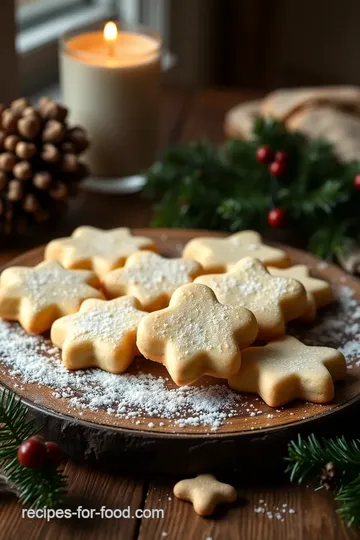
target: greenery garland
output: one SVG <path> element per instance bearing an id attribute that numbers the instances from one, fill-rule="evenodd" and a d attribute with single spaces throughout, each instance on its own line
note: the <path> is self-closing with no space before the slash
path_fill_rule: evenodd
<path id="1" fill-rule="evenodd" d="M 360 206 L 360 162 L 343 163 L 339 160 L 332 146 L 323 140 L 309 141 L 300 133 L 288 131 L 282 123 L 271 119 L 260 119 L 255 122 L 252 140 L 229 140 L 219 147 L 205 141 L 170 147 L 166 152 L 162 160 L 156 163 L 147 171 L 145 191 L 146 195 L 157 200 L 152 225 L 159 227 L 200 228 L 230 231 L 253 228 L 261 232 L 268 228 L 270 209 L 280 210 L 285 218 L 280 225 L 301 235 L 304 247 L 323 258 L 331 259 L 355 245 L 360 236 L 359 210 Z M 278 174 L 271 173 L 271 165 L 260 161 L 258 151 L 266 146 L 274 157 L 280 153 L 286 161 Z"/>

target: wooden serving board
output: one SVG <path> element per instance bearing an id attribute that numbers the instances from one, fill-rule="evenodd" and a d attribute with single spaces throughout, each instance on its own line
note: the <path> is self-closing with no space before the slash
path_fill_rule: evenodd
<path id="1" fill-rule="evenodd" d="M 68 398 L 58 396 L 54 389 L 37 383 L 24 383 L 21 374 L 10 374 L 9 366 L 0 361 L 0 383 L 18 393 L 40 419 L 50 437 L 59 441 L 69 455 L 79 460 L 87 459 L 92 462 L 100 462 L 114 466 L 114 459 L 127 468 L 174 472 L 195 472 L 217 468 L 237 467 L 240 454 L 253 453 L 255 447 L 277 439 L 279 434 L 288 436 L 311 422 L 332 418 L 334 414 L 343 411 L 358 400 L 360 391 L 360 368 L 354 360 L 345 381 L 336 384 L 336 396 L 332 403 L 325 405 L 312 404 L 299 401 L 275 410 L 267 406 L 257 395 L 244 394 L 235 407 L 234 414 L 214 430 L 208 425 L 179 425 L 172 420 L 153 415 L 124 418 L 110 412 L 104 407 L 96 410 L 74 406 Z M 280 246 L 288 253 L 292 264 L 303 263 L 310 267 L 313 275 L 328 280 L 333 284 L 336 296 L 341 287 L 346 286 L 360 304 L 360 283 L 333 265 L 326 265 L 310 254 L 291 248 Z M 158 244 L 160 253 L 168 257 L 181 256 L 183 246 L 191 239 L 200 235 L 222 236 L 223 234 L 192 230 L 136 229 L 132 234 L 152 237 Z M 150 373 L 155 377 L 169 377 L 163 365 L 139 358 L 130 367 L 129 374 Z M 321 323 L 338 308 L 334 305 L 323 312 L 313 324 L 298 323 L 290 327 L 289 333 L 294 333 L 304 340 L 314 326 Z M 43 248 L 37 248 L 18 257 L 8 265 L 34 266 L 43 259 Z M 205 377 L 196 386 L 211 388 L 215 384 L 227 388 L 226 381 Z M 320 345 L 343 346 L 334 335 L 335 342 Z M 177 388 L 169 379 L 166 383 L 168 388 Z M 49 356 L 44 346 L 43 356 L 45 363 Z M 345 341 L 352 338 L 347 336 L 338 339 Z M 118 460 L 121 454 L 124 460 Z M 48 349 L 54 347 L 49 343 Z"/>

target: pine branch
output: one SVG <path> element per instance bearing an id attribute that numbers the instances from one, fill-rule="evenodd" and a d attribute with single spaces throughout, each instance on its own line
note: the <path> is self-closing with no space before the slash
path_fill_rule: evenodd
<path id="1" fill-rule="evenodd" d="M 0 464 L 9 482 L 17 488 L 21 502 L 34 508 L 51 507 L 58 506 L 63 499 L 66 489 L 66 478 L 63 473 L 52 466 L 39 469 L 33 469 L 27 468 L 20 464 L 17 458 L 18 448 L 22 441 L 34 436 L 38 432 L 32 421 L 28 419 L 28 409 L 11 391 L 3 390 L 0 405 Z"/>
<path id="2" fill-rule="evenodd" d="M 147 173 L 147 183 L 144 190 L 146 195 L 157 200 L 153 226 L 219 229 L 229 231 L 254 227 L 261 232 L 267 227 L 267 214 L 272 206 L 279 206 L 285 210 L 288 226 L 301 231 L 309 249 L 328 259 L 336 258 L 339 252 L 360 237 L 360 222 L 358 218 L 358 209 L 360 205 L 360 192 L 353 187 L 354 177 L 360 170 L 360 162 L 345 164 L 338 159 L 332 146 L 324 141 L 309 141 L 301 134 L 288 131 L 282 123 L 271 119 L 260 118 L 255 122 L 253 140 L 228 140 L 219 148 L 205 141 L 171 147 L 165 153 L 163 159 L 151 167 Z M 279 149 L 287 154 L 285 172 L 277 180 L 270 175 L 268 164 L 259 163 L 256 157 L 256 149 L 262 145 L 269 145 L 274 156 Z"/>
<path id="3" fill-rule="evenodd" d="M 315 233 L 310 236 L 308 245 L 310 250 L 311 251 L 321 258 L 329 260 L 335 255 L 336 256 L 352 248 L 356 243 L 350 232 L 352 222 L 344 218 L 340 224 L 336 223 L 323 223 L 322 228 L 317 229 Z"/>
<path id="4" fill-rule="evenodd" d="M 360 440 L 352 440 L 348 441 L 343 437 L 338 437 L 334 439 L 317 439 L 313 433 L 305 441 L 299 434 L 297 441 L 291 441 L 288 447 L 288 456 L 284 459 L 289 463 L 286 470 L 290 475 L 290 480 L 301 483 L 305 480 L 319 479 L 321 469 L 328 463 L 332 463 L 336 472 L 336 479 L 337 485 L 335 499 L 340 502 L 341 506 L 338 510 L 341 517 L 352 525 L 358 527 L 360 526 Z"/>
<path id="5" fill-rule="evenodd" d="M 300 194 L 294 200 L 292 189 L 288 187 L 279 190 L 279 200 L 286 206 L 291 207 L 293 217 L 298 218 L 302 216 L 308 216 L 314 214 L 319 211 L 328 214 L 340 203 L 346 202 L 347 194 L 342 192 L 342 184 L 339 180 L 329 179 L 316 189 L 310 190 Z"/>
<path id="6" fill-rule="evenodd" d="M 339 493 L 336 497 L 336 500 L 342 503 L 342 506 L 337 510 L 342 519 L 348 522 L 350 526 L 356 527 L 360 527 L 360 475 L 347 485 L 342 487 Z"/>

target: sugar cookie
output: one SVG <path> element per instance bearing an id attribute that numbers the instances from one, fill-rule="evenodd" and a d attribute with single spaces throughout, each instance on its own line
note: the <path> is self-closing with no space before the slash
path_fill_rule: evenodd
<path id="1" fill-rule="evenodd" d="M 335 349 L 324 347 L 307 346 L 291 336 L 286 336 L 263 347 L 251 347 L 242 352 L 242 364 L 238 374 L 229 378 L 229 385 L 234 389 L 240 391 L 258 393 L 269 406 L 276 407 L 283 405 L 295 399 L 301 399 L 319 403 L 325 403 L 331 401 L 334 396 L 334 386 L 333 381 L 343 379 L 346 373 L 346 364 L 344 356 Z"/>
<path id="2" fill-rule="evenodd" d="M 149 314 L 140 322 L 137 339 L 137 345 L 141 353 L 147 358 L 164 364 L 173 380 L 178 385 L 186 385 L 195 381 L 205 374 L 223 378 L 227 378 L 238 371 L 241 361 L 241 349 L 248 346 L 255 340 L 257 333 L 256 319 L 250 311 L 242 307 L 224 306 L 218 302 L 212 290 L 204 285 L 191 283 L 183 286 L 176 290 L 170 301 L 169 307 Z"/>
<path id="3" fill-rule="evenodd" d="M 325 306 L 333 302 L 333 293 L 330 284 L 323 280 L 311 277 L 309 269 L 306 265 L 297 265 L 286 269 L 280 269 L 272 267 L 268 267 L 268 270 L 271 275 L 281 277 L 288 277 L 293 278 L 303 284 L 307 293 L 307 300 L 308 306 L 305 312 L 301 317 L 301 319 L 310 321 L 315 318 L 317 309 Z"/>
<path id="4" fill-rule="evenodd" d="M 103 280 L 103 285 L 106 295 L 110 298 L 115 298 L 124 295 L 131 295 L 137 298 L 145 310 L 150 311 L 154 311 L 168 306 L 171 297 L 175 290 L 182 285 L 192 282 L 194 278 L 201 273 L 201 266 L 196 261 L 186 260 L 180 258 L 174 259 L 166 259 L 155 253 L 144 251 L 140 251 L 130 256 L 123 268 L 115 270 L 107 274 Z"/>
<path id="5" fill-rule="evenodd" d="M 215 293 L 220 303 L 236 306 L 243 306 L 254 312 L 259 328 L 258 338 L 266 341 L 284 335 L 286 322 L 296 318 L 303 314 L 307 307 L 307 297 L 304 287 L 296 280 L 289 278 L 271 276 L 260 261 L 251 257 L 244 257 L 228 273 L 208 275 L 197 277 L 194 283 L 201 283 L 210 287 Z"/>
<path id="6" fill-rule="evenodd" d="M 139 309 L 140 305 L 136 298 L 125 296 L 111 301 L 87 299 L 82 305 L 78 313 L 58 319 L 53 325 L 51 331 L 51 339 L 56 346 L 62 348 L 62 359 L 65 366 L 72 370 L 93 367 L 98 367 L 111 373 L 121 373 L 126 370 L 138 352 L 136 346 L 136 333 L 139 322 L 147 313 Z"/>
<path id="7" fill-rule="evenodd" d="M 58 260 L 65 268 L 72 268 L 93 269 L 97 275 L 102 276 L 112 270 L 123 266 L 128 256 L 137 251 L 143 249 L 157 251 L 157 247 L 153 240 L 145 237 L 140 237 L 132 236 L 129 228 L 120 228 L 109 230 L 103 230 L 92 227 L 84 226 L 75 229 L 71 237 L 56 239 L 52 241 L 46 246 L 45 253 L 45 260 Z"/>
<path id="8" fill-rule="evenodd" d="M 218 504 L 231 503 L 237 499 L 237 492 L 235 488 L 228 484 L 220 482 L 212 474 L 201 474 L 194 478 L 180 481 L 174 486 L 173 493 L 178 498 L 192 503 L 196 513 L 202 516 L 207 516 L 212 514 L 215 510 Z"/>
<path id="9" fill-rule="evenodd" d="M 270 265 L 278 267 L 287 267 L 289 263 L 288 258 L 285 252 L 279 249 L 268 246 L 262 243 L 262 238 L 257 232 L 248 230 L 239 232 L 225 238 L 207 237 L 202 237 L 196 238 L 187 243 L 183 252 L 184 259 L 193 259 L 199 262 L 207 273 L 212 273 L 224 272 L 241 259 L 246 256 L 256 257 L 266 265 Z"/>
<path id="10" fill-rule="evenodd" d="M 0 317 L 5 319 L 18 321 L 28 333 L 41 333 L 47 330 L 57 318 L 78 311 L 82 302 L 89 298 L 103 298 L 102 293 L 96 289 L 99 285 L 96 275 L 92 271 L 78 270 L 66 270 L 56 261 L 43 262 L 32 268 L 24 267 L 11 267 L 3 271 L 0 280 Z"/>

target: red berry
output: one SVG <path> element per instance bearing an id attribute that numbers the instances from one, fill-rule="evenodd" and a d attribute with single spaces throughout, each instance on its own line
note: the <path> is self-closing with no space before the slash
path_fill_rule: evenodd
<path id="1" fill-rule="evenodd" d="M 261 163 L 265 164 L 269 163 L 272 157 L 272 151 L 269 145 L 263 145 L 256 150 L 256 159 Z"/>
<path id="2" fill-rule="evenodd" d="M 360 190 L 360 173 L 359 173 L 355 175 L 354 180 L 354 185 L 355 189 Z"/>
<path id="3" fill-rule="evenodd" d="M 268 217 L 268 222 L 270 226 L 275 228 L 279 228 L 284 224 L 286 217 L 286 215 L 284 209 L 280 208 L 274 208 L 269 212 Z"/>
<path id="4" fill-rule="evenodd" d="M 56 467 L 57 467 L 62 463 L 63 459 L 63 455 L 61 450 L 58 444 L 52 441 L 46 441 L 45 443 L 47 459 L 50 463 Z"/>
<path id="5" fill-rule="evenodd" d="M 285 169 L 285 162 L 283 161 L 273 161 L 269 166 L 269 170 L 271 175 L 274 176 L 279 176 L 283 174 Z"/>
<path id="6" fill-rule="evenodd" d="M 286 152 L 284 151 L 277 151 L 275 155 L 275 162 L 284 162 L 286 161 L 288 157 Z"/>
<path id="7" fill-rule="evenodd" d="M 20 463 L 24 466 L 28 468 L 38 468 L 42 467 L 46 459 L 46 448 L 44 442 L 35 437 L 29 439 L 22 442 L 18 449 L 17 456 Z"/>

